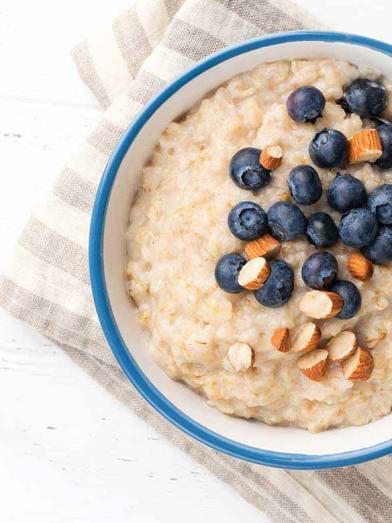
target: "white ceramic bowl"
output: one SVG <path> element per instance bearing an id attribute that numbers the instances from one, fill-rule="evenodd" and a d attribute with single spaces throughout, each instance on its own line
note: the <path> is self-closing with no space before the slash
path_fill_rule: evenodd
<path id="1" fill-rule="evenodd" d="M 108 163 L 96 197 L 90 233 L 90 272 L 95 303 L 102 327 L 109 343 L 124 372 L 139 391 L 158 411 L 178 427 L 203 443 L 234 456 L 266 465 L 289 468 L 323 468 L 347 465 L 369 460 L 392 451 L 392 414 L 379 421 L 365 426 L 329 430 L 318 434 L 311 434 L 304 430 L 285 427 L 276 427 L 223 415 L 186 387 L 169 379 L 166 375 L 149 357 L 146 350 L 146 336 L 138 325 L 134 308 L 126 293 L 124 275 L 126 261 L 125 236 L 131 203 L 138 184 L 141 169 L 153 150 L 159 136 L 169 123 L 187 110 L 207 93 L 231 77 L 253 68 L 262 62 L 283 59 L 332 57 L 347 60 L 355 64 L 372 66 L 388 77 L 392 77 L 392 45 L 362 37 L 340 33 L 322 32 L 294 32 L 265 37 L 246 42 L 224 50 L 203 61 L 169 85 L 147 105 L 125 133 Z"/>

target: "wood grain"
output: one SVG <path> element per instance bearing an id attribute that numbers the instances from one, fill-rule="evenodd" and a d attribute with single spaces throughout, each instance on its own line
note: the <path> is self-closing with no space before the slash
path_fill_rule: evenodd
<path id="1" fill-rule="evenodd" d="M 162 438 L 81 371 L 56 346 L 26 326 L 0 311 L 0 467 L 1 502 L 0 519 L 11 523 L 44 523 L 171 522 L 182 521 L 184 513 L 188 523 L 219 519 L 223 505 L 229 509 L 225 520 L 234 523 L 244 516 L 250 523 L 260 521 L 259 515 L 231 489 Z M 0 202 L 0 234 L 2 241 L 0 252 L 0 269 L 9 261 L 15 243 L 32 209 L 43 197 L 66 159 L 100 118 L 100 112 L 95 101 L 80 81 L 68 55 L 69 49 L 97 25 L 128 6 L 130 1 L 94 2 L 90 0 L 52 3 L 40 0 L 35 2 L 3 0 L 0 16 L 0 60 L 3 72 L 0 84 L 0 145 L 1 179 Z M 31 43 L 27 50 L 24 41 Z"/>

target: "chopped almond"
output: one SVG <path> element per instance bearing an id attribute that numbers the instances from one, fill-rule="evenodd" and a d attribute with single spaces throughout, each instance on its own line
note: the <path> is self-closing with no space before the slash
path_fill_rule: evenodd
<path id="1" fill-rule="evenodd" d="M 349 258 L 347 262 L 347 267 L 351 275 L 355 278 L 363 282 L 370 280 L 373 274 L 373 265 L 371 261 L 366 258 L 363 254 L 359 252 L 354 252 Z"/>
<path id="2" fill-rule="evenodd" d="M 283 154 L 282 150 L 280 146 L 274 145 L 276 146 L 270 146 L 266 148 L 261 152 L 260 159 L 260 163 L 264 168 L 268 170 L 272 170 L 278 168 L 282 161 Z"/>
<path id="3" fill-rule="evenodd" d="M 337 315 L 341 310 L 343 306 L 343 300 L 339 294 L 332 292 L 313 290 L 315 291 L 310 291 L 303 295 L 300 301 L 299 306 L 300 310 L 309 317 L 316 319 L 328 319 Z"/>
<path id="4" fill-rule="evenodd" d="M 238 278 L 238 283 L 243 287 L 249 290 L 256 290 L 260 288 L 270 275 L 270 270 L 269 265 L 265 258 L 261 257 L 257 257 L 247 262 L 242 268 L 239 273 Z"/>
<path id="5" fill-rule="evenodd" d="M 248 259 L 249 260 L 261 256 L 269 259 L 274 256 L 280 251 L 281 245 L 279 241 L 269 234 L 264 234 L 261 238 L 248 242 L 245 246 L 245 253 Z"/>
<path id="6" fill-rule="evenodd" d="M 281 352 L 287 352 L 290 350 L 291 346 L 290 334 L 288 328 L 281 328 L 276 330 L 273 334 L 271 338 L 271 343 L 275 349 Z"/>
<path id="7" fill-rule="evenodd" d="M 352 164 L 368 161 L 369 162 L 375 162 L 382 154 L 382 147 L 378 133 L 376 129 L 363 129 L 357 133 L 348 140 L 348 155 L 349 163 Z"/>
<path id="8" fill-rule="evenodd" d="M 248 344 L 242 343 L 235 343 L 228 348 L 227 357 L 233 369 L 238 373 L 245 372 L 252 366 L 254 359 L 254 354 L 252 348 Z"/>
<path id="9" fill-rule="evenodd" d="M 328 351 L 324 349 L 316 349 L 301 357 L 298 361 L 298 367 L 301 372 L 310 379 L 315 381 L 319 381 L 325 374 L 327 369 L 328 361 Z"/>
<path id="10" fill-rule="evenodd" d="M 371 354 L 368 350 L 358 347 L 352 356 L 343 362 L 342 365 L 344 376 L 347 380 L 354 381 L 365 381 L 369 379 L 372 373 L 374 367 L 374 363 L 373 358 Z"/>
<path id="11" fill-rule="evenodd" d="M 355 351 L 357 347 L 357 342 L 356 337 L 354 333 L 350 331 L 342 331 L 328 342 L 327 348 L 329 352 L 329 360 L 336 362 L 340 362 L 350 357 Z"/>
<path id="12" fill-rule="evenodd" d="M 321 332 L 318 326 L 312 322 L 307 322 L 298 329 L 294 338 L 292 348 L 292 352 L 300 352 L 304 351 L 308 352 L 314 349 L 318 346 L 321 336 Z"/>

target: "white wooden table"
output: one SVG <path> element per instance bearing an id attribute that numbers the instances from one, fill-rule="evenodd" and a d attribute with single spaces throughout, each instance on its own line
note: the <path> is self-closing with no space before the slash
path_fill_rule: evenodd
<path id="1" fill-rule="evenodd" d="M 22 523 L 148 522 L 215 521 L 224 510 L 225 522 L 260 522 L 260 515 L 229 488 L 164 440 L 75 366 L 56 346 L 24 325 L 0 312 L 0 521 Z M 0 268 L 11 255 L 14 243 L 31 210 L 44 194 L 67 156 L 99 119 L 99 108 L 78 78 L 68 54 L 70 48 L 94 28 L 129 5 L 130 0 L 112 0 L 108 2 L 69 0 L 2 0 L 0 10 L 0 163 L 0 235 L 2 242 L 0 253 Z M 301 4 L 320 17 L 326 26 L 390 40 L 391 0 L 300 0 Z"/>

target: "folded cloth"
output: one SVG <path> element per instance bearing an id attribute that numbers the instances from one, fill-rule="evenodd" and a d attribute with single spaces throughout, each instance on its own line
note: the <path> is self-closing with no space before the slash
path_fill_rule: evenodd
<path id="1" fill-rule="evenodd" d="M 138 110 L 166 83 L 203 57 L 228 45 L 267 33 L 317 27 L 318 23 L 286 0 L 137 0 L 130 9 L 101 31 L 78 46 L 73 53 L 80 75 L 105 110 L 101 122 L 62 170 L 44 204 L 35 211 L 19 240 L 13 260 L 0 281 L 0 304 L 14 316 L 25 321 L 63 347 L 70 357 L 106 388 L 164 436 L 207 467 L 273 521 L 280 522 L 381 522 L 392 521 L 390 510 L 392 494 L 390 472 L 391 459 L 387 457 L 361 466 L 325 471 L 286 471 L 248 464 L 214 451 L 190 439 L 159 415 L 138 395 L 119 369 L 102 334 L 93 305 L 88 275 L 87 246 L 90 215 L 97 186 L 108 158 L 122 133 Z"/>

